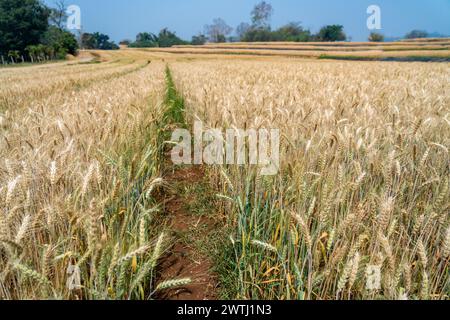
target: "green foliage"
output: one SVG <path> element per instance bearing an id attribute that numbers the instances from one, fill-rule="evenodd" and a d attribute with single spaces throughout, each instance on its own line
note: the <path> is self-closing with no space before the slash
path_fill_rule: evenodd
<path id="1" fill-rule="evenodd" d="M 98 32 L 94 32 L 96 33 L 87 33 L 83 34 L 82 39 L 82 47 L 86 49 L 112 50 L 116 50 L 120 48 L 113 42 L 111 41 L 110 40 L 109 36 Z"/>
<path id="2" fill-rule="evenodd" d="M 175 45 L 183 45 L 188 43 L 184 41 L 178 37 L 175 33 L 170 31 L 166 28 L 165 28 L 160 31 L 158 38 L 158 41 L 159 47 L 171 47 Z"/>
<path id="3" fill-rule="evenodd" d="M 36 45 L 32 45 L 27 47 L 25 51 L 28 53 L 28 57 L 33 61 L 45 60 L 47 56 L 48 57 L 52 57 L 55 53 L 54 49 L 52 47 L 43 45 L 44 44 L 40 44 Z"/>
<path id="4" fill-rule="evenodd" d="M 49 47 L 52 47 L 58 56 L 58 58 L 64 58 L 67 53 L 74 55 L 76 54 L 78 48 L 78 44 L 75 36 L 71 33 L 54 26 L 50 26 L 48 30 L 44 34 L 41 39 L 41 43 Z"/>
<path id="5" fill-rule="evenodd" d="M 39 44 L 41 36 L 48 28 L 48 24 L 49 10 L 37 0 L 0 0 L 0 54 L 6 55 L 10 51 L 18 51 L 22 54 L 27 46 Z"/>
<path id="6" fill-rule="evenodd" d="M 369 37 L 368 40 L 371 42 L 384 42 L 384 35 L 380 34 L 381 33 L 372 32 Z"/>
<path id="7" fill-rule="evenodd" d="M 136 37 L 136 41 L 132 43 L 129 44 L 129 47 L 136 48 L 141 48 L 158 47 L 158 38 L 155 34 L 146 32 L 141 32 L 143 33 L 139 33 Z"/>
<path id="8" fill-rule="evenodd" d="M 128 39 L 125 39 L 121 41 L 120 40 L 119 45 L 124 45 L 129 46 L 132 42 L 132 41 Z"/>
<path id="9" fill-rule="evenodd" d="M 273 9 L 271 5 L 264 1 L 256 5 L 251 13 L 252 24 L 242 23 L 236 29 L 237 36 L 240 41 L 247 42 L 306 42 L 314 40 L 317 41 L 341 41 L 346 40 L 346 36 L 341 25 L 332 25 L 323 27 L 317 35 L 312 35 L 310 31 L 303 28 L 299 22 L 292 22 L 285 25 L 274 31 L 271 30 L 270 23 L 270 19 L 273 14 Z"/>
<path id="10" fill-rule="evenodd" d="M 343 26 L 341 25 L 330 25 L 322 27 L 317 36 L 318 40 L 323 41 L 330 41 L 328 42 L 337 41 L 345 41 L 346 39 L 346 35 L 343 30 Z"/>
<path id="11" fill-rule="evenodd" d="M 311 38 L 311 32 L 303 28 L 300 23 L 292 22 L 274 31 L 270 31 L 269 29 L 259 28 L 251 28 L 241 35 L 241 41 L 248 42 L 260 42 L 275 41 L 273 42 L 281 41 L 304 42 L 308 42 Z"/>
<path id="12" fill-rule="evenodd" d="M 204 34 L 200 34 L 196 36 L 193 36 L 192 39 L 191 44 L 194 45 L 203 45 L 207 42 L 207 38 Z"/>
<path id="13" fill-rule="evenodd" d="M 302 42 L 306 42 L 310 40 L 311 34 L 309 30 L 306 30 L 298 23 L 293 22 L 286 25 L 273 32 L 273 36 L 274 40 L 272 41 L 289 41 Z"/>
<path id="14" fill-rule="evenodd" d="M 273 32 L 267 29 L 259 28 L 251 28 L 245 33 L 241 39 L 241 41 L 246 42 L 260 42 L 273 41 Z"/>
<path id="15" fill-rule="evenodd" d="M 426 38 L 428 37 L 428 33 L 426 31 L 418 30 L 414 30 L 410 32 L 404 37 L 407 39 L 415 39 Z"/>
<path id="16" fill-rule="evenodd" d="M 171 123 L 181 125 L 186 125 L 185 114 L 185 109 L 184 98 L 177 92 L 170 69 L 167 65 L 166 70 L 166 88 L 167 86 L 165 97 L 165 104 L 168 108 L 167 109 L 163 119 L 165 123 Z"/>
<path id="17" fill-rule="evenodd" d="M 136 48 L 141 48 L 162 47 L 171 47 L 175 45 L 180 45 L 187 44 L 187 42 L 181 39 L 173 32 L 165 28 L 159 32 L 158 36 L 152 33 L 145 32 L 139 33 L 136 37 L 136 41 L 130 44 L 129 47 Z"/>
<path id="18" fill-rule="evenodd" d="M 16 61 L 20 58 L 33 61 L 57 58 L 58 59 L 64 59 L 68 53 L 75 55 L 78 48 L 78 43 L 73 34 L 63 29 L 65 13 L 63 3 L 59 3 L 60 8 L 56 9 L 47 8 L 40 1 L 34 0 L 0 0 L 0 54 L 8 56 L 12 61 Z"/>

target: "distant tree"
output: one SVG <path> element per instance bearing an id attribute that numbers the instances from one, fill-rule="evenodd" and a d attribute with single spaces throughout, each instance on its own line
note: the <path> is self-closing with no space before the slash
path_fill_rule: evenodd
<path id="1" fill-rule="evenodd" d="M 65 30 L 60 29 L 56 26 L 50 26 L 48 30 L 44 33 L 41 39 L 41 43 L 46 46 L 53 49 L 54 55 L 59 59 L 64 59 L 67 54 L 76 55 L 78 48 L 78 44 L 77 40 L 73 34 Z"/>
<path id="2" fill-rule="evenodd" d="M 426 38 L 428 37 L 428 33 L 426 31 L 418 30 L 414 30 L 410 32 L 404 37 L 407 39 L 413 39 Z"/>
<path id="3" fill-rule="evenodd" d="M 6 55 L 10 52 L 19 52 L 19 54 L 24 54 L 26 48 L 31 45 L 35 45 L 39 44 L 40 39 L 43 33 L 47 30 L 48 26 L 49 10 L 39 0 L 0 0 L 0 54 Z"/>
<path id="4" fill-rule="evenodd" d="M 163 47 L 170 47 L 176 45 L 180 45 L 187 44 L 187 42 L 181 39 L 173 32 L 166 28 L 165 28 L 160 31 L 158 35 L 152 33 L 146 32 L 142 32 L 137 34 L 135 42 L 129 44 L 129 47 L 134 48 L 140 48 Z"/>
<path id="5" fill-rule="evenodd" d="M 243 22 L 239 24 L 236 29 L 236 34 L 238 39 L 241 40 L 244 38 L 246 33 L 251 29 L 251 25 L 247 23 Z"/>
<path id="6" fill-rule="evenodd" d="M 111 41 L 110 40 L 109 36 L 98 32 L 96 32 L 91 34 L 89 33 L 84 33 L 82 37 L 82 47 L 86 49 L 112 50 L 116 50 L 120 48 L 113 42 Z"/>
<path id="7" fill-rule="evenodd" d="M 337 41 L 345 41 L 346 39 L 346 35 L 343 30 L 343 26 L 341 25 L 329 25 L 324 27 L 318 32 L 317 39 L 321 41 L 330 41 L 328 42 Z"/>
<path id="8" fill-rule="evenodd" d="M 83 33 L 81 37 L 81 47 L 84 49 L 95 49 L 97 46 L 95 39 L 91 33 Z"/>
<path id="9" fill-rule="evenodd" d="M 158 36 L 152 33 L 146 32 L 142 32 L 137 34 L 135 42 L 130 43 L 128 47 L 135 48 L 146 48 L 157 47 L 159 46 L 158 41 Z"/>
<path id="10" fill-rule="evenodd" d="M 272 41 L 287 41 L 302 42 L 306 42 L 310 40 L 311 34 L 310 30 L 306 30 L 302 27 L 300 22 L 291 22 L 286 25 L 281 27 L 277 30 L 273 32 L 273 37 Z"/>
<path id="11" fill-rule="evenodd" d="M 193 36 L 192 39 L 191 44 L 194 45 L 204 45 L 207 41 L 207 37 L 203 34 L 198 34 L 200 35 Z"/>
<path id="12" fill-rule="evenodd" d="M 176 36 L 175 32 L 172 32 L 166 28 L 165 28 L 160 31 L 160 32 L 158 36 L 158 43 L 159 47 L 171 47 L 175 45 L 182 45 L 187 43 L 181 39 L 177 36 Z"/>
<path id="13" fill-rule="evenodd" d="M 252 24 L 253 28 L 260 29 L 270 29 L 270 20 L 273 14 L 273 6 L 265 1 L 262 1 L 255 6 L 251 13 L 252 20 Z"/>
<path id="14" fill-rule="evenodd" d="M 119 43 L 119 45 L 123 45 L 127 46 L 131 44 L 132 42 L 132 41 L 128 39 L 123 39 L 125 40 L 121 40 Z"/>
<path id="15" fill-rule="evenodd" d="M 205 32 L 211 42 L 217 42 L 215 43 L 225 42 L 226 40 L 226 36 L 227 36 L 232 32 L 233 28 L 226 24 L 224 20 L 220 18 L 217 18 L 213 20 L 213 24 L 205 26 Z"/>
<path id="16" fill-rule="evenodd" d="M 241 40 L 241 41 L 246 42 L 262 42 L 275 41 L 274 37 L 274 33 L 269 30 L 270 29 L 256 28 L 250 28 L 244 35 Z"/>
<path id="17" fill-rule="evenodd" d="M 146 32 L 141 32 L 143 33 L 138 33 L 136 37 L 136 42 L 153 42 L 157 43 L 158 42 L 158 38 L 155 34 Z"/>
<path id="18" fill-rule="evenodd" d="M 60 29 L 65 29 L 64 25 L 67 20 L 67 8 L 66 4 L 64 0 L 57 0 L 54 5 L 56 6 L 52 8 L 50 8 L 49 18 L 50 24 L 55 26 L 59 28 Z"/>
<path id="19" fill-rule="evenodd" d="M 381 33 L 372 32 L 369 37 L 368 40 L 371 42 L 384 42 L 384 35 L 380 34 Z"/>

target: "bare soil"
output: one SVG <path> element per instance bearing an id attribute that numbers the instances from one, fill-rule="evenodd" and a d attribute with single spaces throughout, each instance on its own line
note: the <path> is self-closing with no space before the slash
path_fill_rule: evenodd
<path id="1" fill-rule="evenodd" d="M 166 300 L 212 300 L 217 299 L 217 293 L 218 283 L 216 274 L 212 271 L 213 263 L 210 257 L 198 247 L 195 237 L 207 239 L 209 233 L 214 231 L 216 223 L 211 216 L 197 214 L 191 210 L 200 199 L 196 198 L 196 193 L 182 192 L 188 188 L 194 188 L 205 183 L 205 172 L 201 166 L 192 166 L 178 169 L 167 174 L 165 179 L 174 189 L 165 194 L 165 209 L 175 242 L 169 253 L 163 260 L 161 266 L 161 281 L 185 278 L 192 278 L 192 283 L 182 288 L 168 290 L 162 293 L 159 298 Z"/>

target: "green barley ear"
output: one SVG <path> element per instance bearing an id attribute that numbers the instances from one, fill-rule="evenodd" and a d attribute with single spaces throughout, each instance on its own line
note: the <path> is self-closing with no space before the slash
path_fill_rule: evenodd
<path id="1" fill-rule="evenodd" d="M 106 279 L 109 265 L 109 255 L 110 251 L 109 248 L 106 248 L 102 250 L 102 252 L 99 264 L 98 276 L 99 290 L 104 290 L 105 280 Z"/>
<path id="2" fill-rule="evenodd" d="M 272 245 L 268 244 L 268 243 L 256 240 L 252 240 L 251 243 L 256 246 L 264 249 L 269 251 L 277 253 L 278 252 L 277 248 Z"/>
<path id="3" fill-rule="evenodd" d="M 164 233 L 164 232 L 160 234 L 160 235 L 155 246 L 151 259 L 151 268 L 155 268 L 159 259 L 161 255 L 164 241 L 165 234 Z"/>
<path id="4" fill-rule="evenodd" d="M 189 285 L 192 281 L 190 278 L 182 278 L 184 279 L 171 280 L 165 281 L 160 283 L 157 287 L 155 291 L 160 291 L 183 286 Z"/>
<path id="5" fill-rule="evenodd" d="M 111 261 L 109 265 L 108 271 L 107 274 L 109 278 L 111 278 L 113 274 L 114 269 L 116 266 L 118 262 L 119 256 L 119 249 L 120 251 L 119 243 L 117 243 L 114 247 L 112 254 Z"/>
<path id="6" fill-rule="evenodd" d="M 50 284 L 49 280 L 42 274 L 33 269 L 29 267 L 19 263 L 15 263 L 14 266 L 15 269 L 20 272 L 21 275 L 28 279 L 33 280 L 37 282 L 42 285 L 49 286 Z"/>
<path id="7" fill-rule="evenodd" d="M 335 228 L 333 228 L 330 233 L 329 238 L 327 244 L 327 252 L 330 252 L 333 246 L 333 244 L 335 236 Z"/>
<path id="8" fill-rule="evenodd" d="M 350 273 L 352 270 L 353 263 L 353 259 L 349 259 L 346 263 L 340 278 L 338 282 L 337 289 L 337 293 L 341 293 L 344 289 L 349 279 Z"/>

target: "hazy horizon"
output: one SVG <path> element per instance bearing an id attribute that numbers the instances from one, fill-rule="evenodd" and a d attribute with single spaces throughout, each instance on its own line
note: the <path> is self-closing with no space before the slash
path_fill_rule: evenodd
<path id="1" fill-rule="evenodd" d="M 152 0 L 134 0 L 131 6 L 128 1 L 118 0 L 99 0 L 95 1 L 83 0 L 66 0 L 67 5 L 78 5 L 81 9 L 82 26 L 85 32 L 99 32 L 107 34 L 116 42 L 125 39 L 134 40 L 138 32 L 149 32 L 158 33 L 162 28 L 167 27 L 185 40 L 190 40 L 192 36 L 203 31 L 204 25 L 210 23 L 214 18 L 221 17 L 231 26 L 235 29 L 240 22 L 250 22 L 250 13 L 253 7 L 260 0 L 231 0 L 223 1 L 193 0 L 189 1 L 175 0 L 156 1 Z M 275 10 L 271 23 L 273 28 L 279 27 L 289 22 L 301 22 L 304 27 L 316 33 L 323 25 L 332 24 L 342 24 L 347 35 L 354 41 L 365 41 L 372 30 L 367 29 L 366 23 L 368 16 L 366 12 L 368 6 L 373 4 L 381 7 L 382 30 L 378 30 L 387 37 L 402 37 L 408 32 L 414 29 L 424 30 L 431 33 L 450 35 L 450 0 L 414 1 L 400 0 L 349 0 L 342 3 L 332 0 L 318 0 L 314 1 L 296 0 L 269 0 Z M 54 0 L 46 0 L 43 2 L 49 5 L 54 4 Z"/>

